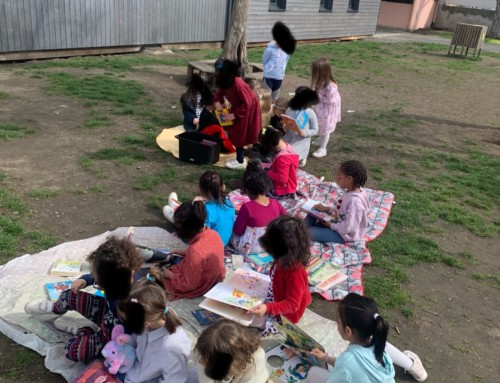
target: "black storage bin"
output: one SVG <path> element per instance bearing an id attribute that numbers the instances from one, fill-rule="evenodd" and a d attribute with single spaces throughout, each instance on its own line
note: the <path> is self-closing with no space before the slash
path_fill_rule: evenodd
<path id="1" fill-rule="evenodd" d="M 175 136 L 179 141 L 179 158 L 180 160 L 197 164 L 213 164 L 219 161 L 221 142 L 219 138 L 206 135 L 197 132 L 187 131 Z"/>

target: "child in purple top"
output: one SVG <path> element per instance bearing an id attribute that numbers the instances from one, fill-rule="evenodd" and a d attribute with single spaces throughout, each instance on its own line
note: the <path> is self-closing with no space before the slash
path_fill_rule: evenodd
<path id="1" fill-rule="evenodd" d="M 352 160 L 341 164 L 336 176 L 336 182 L 341 188 L 346 190 L 343 196 L 338 213 L 336 206 L 330 207 L 320 204 L 315 205 L 314 208 L 322 212 L 328 212 L 337 215 L 338 223 L 319 221 L 311 216 L 307 216 L 306 220 L 311 236 L 314 241 L 325 242 L 344 243 L 347 241 L 355 241 L 362 240 L 367 226 L 367 214 L 369 207 L 368 199 L 364 191 L 361 190 L 367 179 L 367 174 L 366 169 L 363 164 L 358 161 Z"/>

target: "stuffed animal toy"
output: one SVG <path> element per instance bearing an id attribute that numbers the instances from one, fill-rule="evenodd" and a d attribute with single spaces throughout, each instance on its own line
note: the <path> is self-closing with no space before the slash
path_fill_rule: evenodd
<path id="1" fill-rule="evenodd" d="M 135 349 L 132 345 L 132 338 L 128 335 L 124 333 L 124 327 L 121 325 L 116 325 L 112 331 L 112 340 L 106 344 L 101 353 L 105 358 L 104 365 L 111 374 L 124 373 L 128 372 L 134 364 L 136 355 L 135 354 Z"/>

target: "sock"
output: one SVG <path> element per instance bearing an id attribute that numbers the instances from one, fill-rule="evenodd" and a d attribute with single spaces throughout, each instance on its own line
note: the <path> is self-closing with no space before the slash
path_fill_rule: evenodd
<path id="1" fill-rule="evenodd" d="M 244 161 L 244 148 L 242 147 L 238 147 L 240 148 L 236 148 L 236 158 L 239 163 L 243 163 Z"/>
<path id="2" fill-rule="evenodd" d="M 327 150 L 326 149 L 326 148 L 330 138 L 330 134 L 325 134 L 327 135 L 321 135 L 319 138 L 319 149 Z"/>
<path id="3" fill-rule="evenodd" d="M 404 354 L 398 349 L 390 343 L 386 341 L 385 352 L 390 356 L 393 361 L 393 364 L 398 366 L 406 370 L 409 370 L 413 365 L 413 360 Z"/>

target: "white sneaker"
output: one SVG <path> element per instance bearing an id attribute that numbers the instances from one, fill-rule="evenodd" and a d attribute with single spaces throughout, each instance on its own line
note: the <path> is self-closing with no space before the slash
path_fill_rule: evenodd
<path id="1" fill-rule="evenodd" d="M 167 205 L 165 205 L 162 210 L 163 212 L 163 214 L 167 220 L 168 221 L 173 224 L 174 222 L 174 213 L 175 213 L 174 209 Z"/>
<path id="2" fill-rule="evenodd" d="M 57 318 L 54 322 L 54 326 L 59 330 L 73 335 L 76 335 L 79 329 L 79 327 L 74 318 L 64 317 L 65 316 Z"/>
<path id="3" fill-rule="evenodd" d="M 227 162 L 226 161 L 225 167 L 229 169 L 236 170 L 243 170 L 246 168 L 247 164 L 247 160 L 245 158 L 243 163 L 239 163 L 236 159 L 234 159 Z"/>
<path id="4" fill-rule="evenodd" d="M 325 178 L 324 176 L 321 176 L 319 180 L 319 183 L 323 183 Z"/>
<path id="5" fill-rule="evenodd" d="M 317 150 L 311 155 L 316 158 L 321 158 L 326 156 L 327 154 L 327 150 L 325 149 L 321 149 L 321 148 Z"/>
<path id="6" fill-rule="evenodd" d="M 428 376 L 428 375 L 420 359 L 417 354 L 413 353 L 412 351 L 407 350 L 402 352 L 413 361 L 413 365 L 412 366 L 407 372 L 411 374 L 414 379 L 418 382 L 422 382 L 426 380 Z"/>
<path id="7" fill-rule="evenodd" d="M 168 199 L 168 206 L 175 210 L 179 205 L 180 207 L 180 202 L 178 201 L 178 197 L 176 193 L 174 192 L 173 192 L 169 194 Z"/>
<path id="8" fill-rule="evenodd" d="M 55 303 L 49 300 L 34 300 L 26 303 L 24 308 L 26 313 L 33 315 L 37 315 L 48 314 L 53 313 L 52 309 L 53 309 L 54 304 Z"/>
<path id="9" fill-rule="evenodd" d="M 304 159 L 300 160 L 299 163 L 299 167 L 303 167 L 306 166 L 307 160 L 305 157 Z"/>

